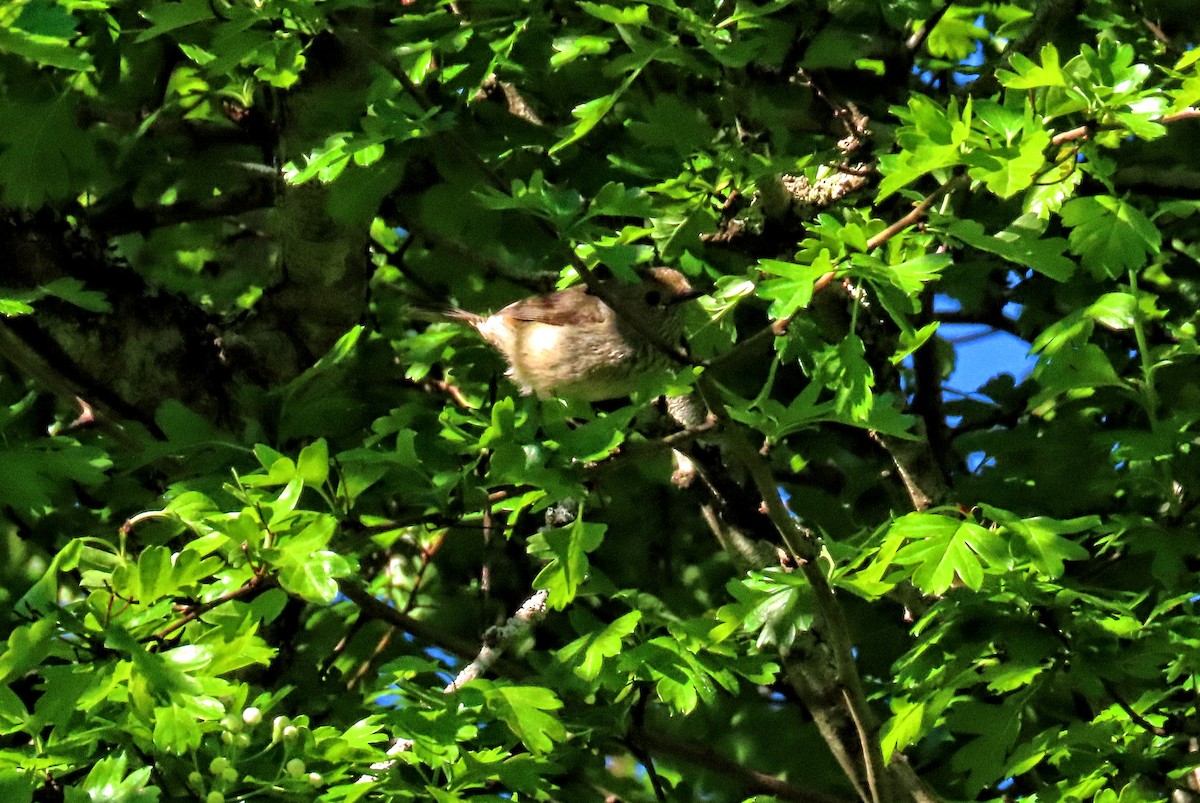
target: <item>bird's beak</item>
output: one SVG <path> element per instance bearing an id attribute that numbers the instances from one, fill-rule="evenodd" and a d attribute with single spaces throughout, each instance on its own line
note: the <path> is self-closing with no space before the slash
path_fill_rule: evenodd
<path id="1" fill-rule="evenodd" d="M 706 294 L 702 291 L 693 289 L 685 293 L 677 295 L 666 301 L 666 306 L 672 306 L 676 304 L 683 303 L 696 299 Z"/>

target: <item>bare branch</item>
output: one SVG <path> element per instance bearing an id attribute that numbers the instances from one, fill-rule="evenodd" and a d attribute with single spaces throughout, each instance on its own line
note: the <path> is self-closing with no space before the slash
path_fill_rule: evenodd
<path id="1" fill-rule="evenodd" d="M 504 624 L 491 630 L 485 635 L 483 644 L 473 660 L 443 689 L 443 694 L 451 694 L 467 683 L 479 677 L 496 663 L 506 648 L 532 628 L 545 615 L 548 592 L 540 589 L 526 600 Z M 419 622 L 372 597 L 359 587 L 348 583 L 342 583 L 342 591 L 365 610 L 369 609 L 383 618 L 396 622 L 398 626 L 415 634 L 420 631 L 411 626 Z M 390 757 L 411 749 L 412 741 L 402 738 L 393 741 L 387 752 Z M 373 764 L 369 769 L 381 774 L 391 769 L 395 763 L 394 759 Z M 356 779 L 358 783 L 371 783 L 376 776 L 365 774 Z M 384 611 L 391 612 L 383 616 Z"/>
<path id="2" fill-rule="evenodd" d="M 545 616 L 548 591 L 540 590 L 529 597 L 505 623 L 485 633 L 482 646 L 474 659 L 458 673 L 454 679 L 443 689 L 444 693 L 450 694 L 467 683 L 483 675 L 503 653 L 505 649 L 526 633 Z"/>

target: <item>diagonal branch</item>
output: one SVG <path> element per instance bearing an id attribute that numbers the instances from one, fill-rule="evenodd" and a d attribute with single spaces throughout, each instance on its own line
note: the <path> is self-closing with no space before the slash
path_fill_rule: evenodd
<path id="1" fill-rule="evenodd" d="M 954 0 L 947 0 L 943 6 L 934 12 L 910 38 L 905 42 L 905 49 L 911 53 L 916 53 L 924 44 L 933 30 L 954 4 Z"/>
<path id="2" fill-rule="evenodd" d="M 52 394 L 66 401 L 76 400 L 80 405 L 86 405 L 92 412 L 92 419 L 101 429 L 124 447 L 137 452 L 143 448 L 143 444 L 126 430 L 121 420 L 129 420 L 129 416 L 124 416 L 102 397 L 108 395 L 100 388 L 96 388 L 95 393 L 66 375 L 5 324 L 0 322 L 0 354 L 21 373 Z M 113 400 L 114 405 L 120 404 L 120 400 Z"/>
<path id="3" fill-rule="evenodd" d="M 641 734 L 643 747 L 656 753 L 674 758 L 741 780 L 746 785 L 745 796 L 760 794 L 770 795 L 780 800 L 795 803 L 848 803 L 844 800 L 819 791 L 800 787 L 771 775 L 748 768 L 727 757 L 708 746 L 680 741 L 664 734 L 646 731 Z"/>
<path id="4" fill-rule="evenodd" d="M 472 642 L 434 628 L 426 623 L 390 606 L 372 595 L 357 582 L 344 581 L 339 584 L 339 590 L 362 611 L 363 615 L 391 624 L 412 635 L 465 659 L 469 659 L 477 653 L 477 648 Z"/>
<path id="5" fill-rule="evenodd" d="M 844 719 L 837 711 L 842 710 L 852 723 L 853 743 L 843 727 L 818 727 L 850 780 L 864 801 L 875 803 L 891 800 L 892 783 L 878 742 L 878 723 L 867 702 L 854 657 L 848 622 L 822 567 L 821 548 L 817 536 L 802 525 L 787 508 L 780 494 L 779 484 L 765 458 L 751 446 L 745 428 L 731 424 L 720 432 L 720 440 L 728 455 L 746 471 L 763 503 L 768 518 L 787 548 L 796 557 L 799 568 L 813 591 L 817 612 L 817 626 L 830 654 L 832 673 L 826 671 L 818 686 L 828 688 L 824 693 L 804 695 L 815 718 L 828 711 L 827 722 Z M 702 375 L 700 389 L 712 408 L 714 394 Z M 787 660 L 789 679 L 801 678 L 806 673 L 794 671 L 795 663 Z M 713 408 L 718 418 L 728 418 L 725 410 Z"/>
<path id="6" fill-rule="evenodd" d="M 483 642 L 474 660 L 467 664 L 443 690 L 447 694 L 457 691 L 460 687 L 481 676 L 499 659 L 505 649 L 526 633 L 544 617 L 547 611 L 548 590 L 539 590 L 526 600 L 504 624 L 489 630 L 484 636 Z"/>

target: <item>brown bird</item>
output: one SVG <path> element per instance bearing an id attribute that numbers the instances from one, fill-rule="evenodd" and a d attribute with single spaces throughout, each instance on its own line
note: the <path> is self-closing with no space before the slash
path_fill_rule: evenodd
<path id="1" fill-rule="evenodd" d="M 488 316 L 459 309 L 444 311 L 444 316 L 465 321 L 505 357 L 510 367 L 507 373 L 524 393 L 592 401 L 628 396 L 645 374 L 670 367 L 671 360 L 661 349 L 638 334 L 636 327 L 581 284 L 564 290 L 519 300 Z M 659 267 L 650 269 L 645 280 L 638 285 L 606 280 L 602 288 L 626 314 L 636 316 L 642 326 L 658 333 L 663 343 L 676 343 L 682 334 L 681 303 L 697 296 L 683 275 L 674 269 Z"/>

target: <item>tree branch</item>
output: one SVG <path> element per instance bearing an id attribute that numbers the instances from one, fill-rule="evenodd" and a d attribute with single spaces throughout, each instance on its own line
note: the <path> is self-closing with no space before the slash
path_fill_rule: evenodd
<path id="1" fill-rule="evenodd" d="M 847 801 L 815 790 L 799 787 L 768 774 L 748 768 L 725 756 L 708 746 L 703 746 L 677 740 L 664 734 L 647 731 L 641 735 L 645 747 L 657 753 L 678 759 L 741 780 L 746 786 L 745 796 L 760 794 L 772 795 L 782 800 L 797 803 L 847 803 Z"/>
<path id="2" fill-rule="evenodd" d="M 133 451 L 140 451 L 144 445 L 138 439 L 128 433 L 121 419 L 126 418 L 100 396 L 106 395 L 101 390 L 87 389 L 61 372 L 4 323 L 0 321 L 0 354 L 21 373 L 45 390 L 67 402 L 74 400 L 93 409 L 93 419 L 100 429 L 123 446 Z"/>
<path id="3" fill-rule="evenodd" d="M 548 597 L 548 590 L 539 590 L 529 597 L 503 625 L 491 629 L 484 635 L 483 642 L 475 658 L 459 672 L 443 691 L 448 694 L 484 674 L 500 657 L 506 648 L 526 633 L 544 617 L 547 611 L 546 604 Z"/>
<path id="4" fill-rule="evenodd" d="M 796 556 L 800 569 L 813 591 L 818 615 L 816 626 L 827 641 L 834 673 L 829 679 L 829 686 L 838 690 L 833 703 L 825 702 L 831 695 L 806 695 L 810 704 L 819 707 L 814 713 L 844 705 L 855 732 L 853 750 L 842 728 L 821 727 L 822 734 L 864 800 L 876 803 L 890 799 L 890 784 L 877 737 L 877 722 L 866 700 L 853 655 L 848 622 L 822 568 L 821 549 L 816 536 L 801 525 L 786 507 L 779 493 L 779 486 L 763 456 L 751 447 L 741 427 L 730 425 L 721 432 L 721 441 L 729 455 L 745 469 L 762 500 L 768 517 L 786 546 Z M 800 677 L 794 673 L 789 670 L 789 679 Z"/>
<path id="5" fill-rule="evenodd" d="M 339 590 L 352 602 L 359 607 L 365 616 L 391 624 L 416 637 L 436 645 L 457 656 L 470 661 L 478 652 L 477 646 L 472 642 L 454 635 L 440 631 L 417 619 L 392 607 L 373 596 L 357 582 L 347 580 L 339 583 Z"/>

